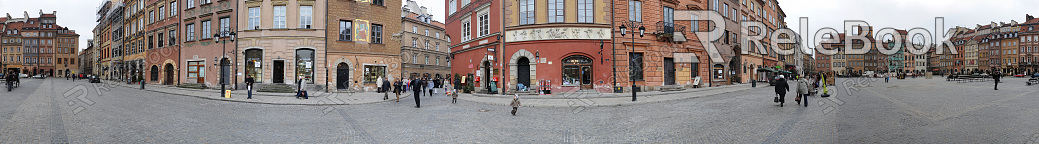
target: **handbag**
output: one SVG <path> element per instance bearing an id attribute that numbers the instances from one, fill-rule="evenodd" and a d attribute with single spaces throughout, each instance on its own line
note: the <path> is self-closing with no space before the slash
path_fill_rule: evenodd
<path id="1" fill-rule="evenodd" d="M 778 103 L 779 102 L 779 98 L 777 94 L 774 98 L 774 102 Z"/>

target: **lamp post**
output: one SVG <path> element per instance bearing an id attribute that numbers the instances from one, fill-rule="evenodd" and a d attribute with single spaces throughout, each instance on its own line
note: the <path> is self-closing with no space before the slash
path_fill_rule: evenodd
<path id="1" fill-rule="evenodd" d="M 230 62 L 226 61 L 226 43 L 229 41 L 233 42 L 235 40 L 236 32 L 222 31 L 221 33 L 215 34 L 214 34 L 213 38 L 214 42 L 218 43 L 222 43 L 221 59 L 219 59 L 219 63 L 221 67 L 220 70 L 220 77 L 221 93 L 221 97 L 225 96 L 226 94 L 226 86 L 228 82 L 227 76 L 228 78 L 228 70 L 227 70 L 230 64 Z M 229 39 L 226 39 L 221 42 L 220 37 L 222 36 L 229 36 Z"/>
<path id="2" fill-rule="evenodd" d="M 633 21 L 627 21 L 628 25 L 632 26 L 627 28 L 627 26 L 623 24 L 619 27 L 622 37 L 626 35 L 627 31 L 628 28 L 631 28 L 633 33 L 637 26 L 639 33 L 640 38 L 644 36 L 645 29 L 646 28 L 642 26 L 641 22 Z M 629 65 L 629 70 L 630 68 L 629 75 L 632 92 L 632 101 L 636 101 L 636 97 L 637 93 L 635 89 L 635 79 L 633 76 L 638 69 L 635 66 Z M 632 44 L 632 51 L 634 51 L 635 34 L 632 34 L 631 40 Z M 634 64 L 634 59 L 631 59 L 632 64 Z M 630 58 L 630 54 L 629 52 L 629 56 Z"/>

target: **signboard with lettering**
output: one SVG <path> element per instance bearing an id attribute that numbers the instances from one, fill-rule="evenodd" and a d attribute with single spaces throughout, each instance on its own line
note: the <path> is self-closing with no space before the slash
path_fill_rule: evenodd
<path id="1" fill-rule="evenodd" d="M 609 28 L 594 28 L 572 27 L 561 27 L 557 28 L 538 28 L 506 31 L 505 36 L 507 42 L 533 41 L 536 40 L 549 40 L 572 39 L 610 39 L 612 33 Z"/>
<path id="2" fill-rule="evenodd" d="M 368 42 L 369 26 L 368 21 L 359 19 L 355 19 L 354 24 L 354 41 L 357 42 Z"/>

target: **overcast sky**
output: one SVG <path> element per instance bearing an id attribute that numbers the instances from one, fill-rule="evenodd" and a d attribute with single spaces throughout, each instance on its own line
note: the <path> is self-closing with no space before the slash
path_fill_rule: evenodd
<path id="1" fill-rule="evenodd" d="M 1035 0 L 867 0 L 779 0 L 779 3 L 787 15 L 786 23 L 792 29 L 799 32 L 799 17 L 809 17 L 809 34 L 810 38 L 818 29 L 825 27 L 831 27 L 843 33 L 843 20 L 864 20 L 874 27 L 874 32 L 885 27 L 889 27 L 906 30 L 917 27 L 924 28 L 934 33 L 935 25 L 935 17 L 944 17 L 946 31 L 957 26 L 973 28 L 978 24 L 985 25 L 991 22 L 1009 22 L 1014 19 L 1019 23 L 1025 22 L 1025 14 L 1037 15 L 1039 10 L 1034 7 L 1039 5 L 1039 1 Z"/>
<path id="2" fill-rule="evenodd" d="M 877 29 L 885 27 L 892 27 L 902 29 L 909 29 L 915 27 L 921 27 L 930 30 L 934 30 L 934 17 L 945 17 L 946 28 L 951 28 L 957 26 L 968 26 L 972 28 L 977 24 L 986 24 L 990 22 L 1009 22 L 1013 20 L 1024 22 L 1025 14 L 1039 14 L 1039 10 L 1033 7 L 1039 5 L 1039 0 L 1008 0 L 988 1 L 966 0 L 825 0 L 780 0 L 779 2 L 788 16 L 786 20 L 792 29 L 798 30 L 799 17 L 809 17 L 810 34 L 815 33 L 819 28 L 832 27 L 842 30 L 844 20 L 864 20 Z M 92 28 L 96 25 L 94 11 L 103 0 L 0 0 L 0 13 L 9 13 L 14 17 L 22 17 L 23 11 L 29 11 L 30 17 L 38 17 L 40 9 L 46 12 L 58 11 L 58 24 L 77 31 L 81 35 L 80 46 L 83 50 L 87 45 L 86 39 L 92 39 Z M 427 7 L 427 12 L 434 14 L 434 20 L 443 22 L 445 6 L 443 0 L 415 0 L 419 5 Z"/>
<path id="3" fill-rule="evenodd" d="M 425 6 L 427 9 L 427 13 L 432 14 L 435 21 L 444 22 L 445 4 L 445 0 L 412 0 L 415 1 L 420 6 Z M 407 4 L 407 0 L 402 0 L 402 6 L 406 6 Z"/>
<path id="4" fill-rule="evenodd" d="M 57 24 L 61 26 L 67 27 L 71 30 L 74 30 L 80 35 L 79 44 L 80 49 L 85 49 L 88 45 L 86 40 L 93 38 L 92 28 L 96 25 L 94 11 L 99 4 L 103 1 L 100 0 L 0 0 L 0 16 L 6 17 L 6 14 L 10 14 L 14 18 L 24 18 L 24 12 L 28 11 L 29 17 L 39 17 L 40 9 L 47 13 L 51 13 L 57 10 Z"/>

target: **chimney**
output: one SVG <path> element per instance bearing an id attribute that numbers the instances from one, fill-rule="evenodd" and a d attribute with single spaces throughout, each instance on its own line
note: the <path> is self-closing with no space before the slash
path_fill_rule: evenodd
<path id="1" fill-rule="evenodd" d="M 1035 18 L 1029 14 L 1026 14 L 1026 21 L 1030 21 L 1031 20 Z"/>

